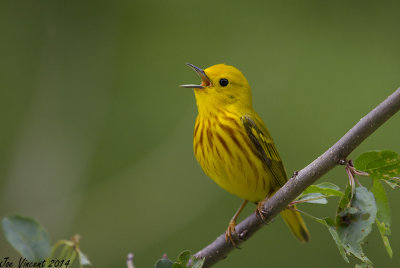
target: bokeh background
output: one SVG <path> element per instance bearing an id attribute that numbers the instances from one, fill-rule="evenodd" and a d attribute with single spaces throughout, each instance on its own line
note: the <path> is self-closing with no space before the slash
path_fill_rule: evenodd
<path id="1" fill-rule="evenodd" d="M 0 6 L 0 216 L 19 214 L 34 217 L 49 231 L 53 242 L 79 233 L 82 237 L 81 246 L 96 267 L 125 267 L 126 253 L 134 252 L 136 268 L 151 267 L 164 252 L 174 259 L 183 249 L 200 250 L 223 232 L 242 200 L 223 191 L 204 175 L 192 154 L 193 125 L 197 113 L 193 90 L 178 88 L 179 84 L 200 82 L 198 76 L 184 64 L 188 62 L 204 68 L 221 62 L 237 66 L 246 75 L 253 89 L 254 106 L 269 127 L 289 173 L 304 167 L 342 136 L 350 127 L 400 85 L 400 37 L 399 2 L 333 1 L 183 1 L 1 1 Z M 325 227 L 306 218 L 312 237 L 311 242 L 304 245 L 297 242 L 279 217 L 221 263 L 217 267 L 354 267 L 345 264 Z M 400 215 L 396 207 L 400 200 L 400 192 L 388 189 L 393 215 L 391 242 L 395 257 L 388 258 L 375 226 L 364 250 L 377 267 L 400 267 Z M 366 150 L 389 149 L 399 152 L 400 115 L 396 115 L 352 153 L 353 158 Z M 337 200 L 332 200 L 329 206 L 305 205 L 301 208 L 320 217 L 334 215 Z M 324 176 L 323 180 L 345 186 L 346 176 L 343 168 L 339 167 Z M 0 257 L 17 256 L 0 234 Z M 256 206 L 249 205 L 244 215 L 252 213 Z"/>

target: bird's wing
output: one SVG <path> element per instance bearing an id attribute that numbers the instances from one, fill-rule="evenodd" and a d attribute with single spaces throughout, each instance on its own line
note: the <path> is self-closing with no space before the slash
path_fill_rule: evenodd
<path id="1" fill-rule="evenodd" d="M 268 131 L 261 119 L 253 116 L 247 115 L 243 115 L 241 119 L 247 133 L 247 134 L 259 155 L 259 156 L 262 161 L 270 171 L 274 177 L 277 184 L 281 187 L 285 184 L 287 180 L 287 176 L 282 162 L 280 157 L 277 151 L 271 136 Z"/>

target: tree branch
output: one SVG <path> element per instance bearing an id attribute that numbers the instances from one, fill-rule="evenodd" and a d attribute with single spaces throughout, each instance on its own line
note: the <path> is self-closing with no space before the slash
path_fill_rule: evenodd
<path id="1" fill-rule="evenodd" d="M 391 95 L 365 116 L 336 143 L 324 153 L 311 163 L 300 171 L 297 175 L 291 178 L 284 186 L 265 202 L 263 214 L 266 219 L 266 222 L 270 222 L 274 217 L 289 205 L 289 203 L 304 191 L 309 186 L 343 160 L 369 136 L 400 109 L 400 87 Z M 231 243 L 225 242 L 225 233 L 219 236 L 215 241 L 194 255 L 199 258 L 205 258 L 205 263 L 203 267 L 208 267 L 225 258 L 229 252 L 234 249 Z M 239 224 L 236 227 L 236 232 L 234 238 L 237 245 L 239 245 L 248 239 L 265 224 L 253 213 Z"/>

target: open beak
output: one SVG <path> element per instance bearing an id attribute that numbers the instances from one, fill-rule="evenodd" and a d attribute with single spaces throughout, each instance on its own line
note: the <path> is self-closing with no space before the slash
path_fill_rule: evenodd
<path id="1" fill-rule="evenodd" d="M 190 84 L 180 85 L 180 87 L 187 88 L 203 88 L 207 87 L 211 85 L 211 81 L 210 80 L 202 69 L 192 64 L 188 63 L 185 63 L 190 67 L 195 71 L 196 71 L 202 80 L 202 82 L 200 85 Z"/>

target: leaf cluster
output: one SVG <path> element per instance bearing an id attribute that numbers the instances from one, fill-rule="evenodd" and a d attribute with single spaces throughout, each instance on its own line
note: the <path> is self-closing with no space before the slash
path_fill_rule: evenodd
<path id="1" fill-rule="evenodd" d="M 91 264 L 86 255 L 80 250 L 79 243 L 80 238 L 79 235 L 75 235 L 69 240 L 61 240 L 57 242 L 51 247 L 50 238 L 47 232 L 38 222 L 31 218 L 30 218 L 17 215 L 3 218 L 2 223 L 3 231 L 7 240 L 15 250 L 19 252 L 22 257 L 26 258 L 28 262 L 38 263 L 43 261 L 49 264 L 51 260 L 65 261 L 58 267 L 67 267 L 73 264 L 77 256 L 78 258 L 80 267 Z"/>
<path id="2" fill-rule="evenodd" d="M 179 254 L 178 258 L 176 262 L 172 262 L 172 261 L 166 258 L 166 256 L 156 262 L 155 267 L 158 268 L 185 268 L 189 267 L 194 268 L 200 268 L 203 266 L 204 262 L 204 258 L 202 259 L 197 258 L 191 255 L 191 253 L 189 250 L 185 250 Z"/>
<path id="3" fill-rule="evenodd" d="M 335 218 L 319 218 L 306 214 L 318 222 L 326 226 L 337 246 L 340 253 L 345 261 L 349 262 L 348 256 L 354 256 L 362 262 L 355 267 L 372 267 L 373 265 L 371 261 L 363 252 L 362 246 L 370 232 L 374 223 L 376 224 L 381 235 L 383 243 L 389 256 L 393 254 L 389 241 L 391 222 L 391 214 L 388 199 L 382 183 L 386 183 L 393 189 L 400 188 L 400 158 L 397 153 L 385 150 L 383 151 L 377 151 L 367 152 L 361 155 L 355 160 L 353 165 L 350 160 L 345 170 L 349 176 L 349 182 L 343 192 L 338 186 L 331 183 L 322 183 L 308 187 L 293 203 L 313 203 L 326 204 L 328 197 L 336 196 L 340 198 Z M 369 176 L 372 180 L 372 186 L 368 189 L 355 179 L 355 175 Z"/>

